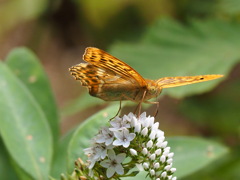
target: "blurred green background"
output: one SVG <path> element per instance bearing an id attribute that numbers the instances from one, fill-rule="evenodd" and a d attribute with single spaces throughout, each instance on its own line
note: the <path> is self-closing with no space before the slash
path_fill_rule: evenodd
<path id="1" fill-rule="evenodd" d="M 165 131 L 165 136 L 178 136 L 182 135 L 197 136 L 213 139 L 226 145 L 231 149 L 230 155 L 224 159 L 196 173 L 184 179 L 230 179 L 235 180 L 240 179 L 240 140 L 240 24 L 240 0 L 115 0 L 57 0 L 53 1 L 47 0 L 0 0 L 0 59 L 5 59 L 9 52 L 16 47 L 24 46 L 32 50 L 39 58 L 49 77 L 61 116 L 61 134 L 64 134 L 74 127 L 80 122 L 101 109 L 112 103 L 106 103 L 87 94 L 87 90 L 71 77 L 68 68 L 81 62 L 84 49 L 89 46 L 99 47 L 131 65 L 135 69 L 145 78 L 155 79 L 167 76 L 178 76 L 210 74 L 225 74 L 224 78 L 208 82 L 165 90 L 159 99 L 160 105 L 157 119 L 160 123 L 160 128 Z M 134 110 L 135 104 L 128 102 L 122 112 L 128 112 Z M 155 110 L 155 106 L 144 106 L 146 111 L 151 115 Z"/>

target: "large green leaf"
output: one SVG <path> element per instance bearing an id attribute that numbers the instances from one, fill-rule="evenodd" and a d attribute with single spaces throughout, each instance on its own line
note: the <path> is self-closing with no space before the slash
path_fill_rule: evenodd
<path id="1" fill-rule="evenodd" d="M 156 79 L 167 76 L 187 76 L 207 74 L 223 74 L 227 76 L 232 67 L 239 61 L 240 55 L 239 47 L 240 49 L 240 24 L 234 23 L 223 22 L 215 20 L 201 21 L 193 20 L 187 25 L 183 25 L 175 21 L 168 19 L 160 19 L 148 30 L 146 32 L 141 41 L 137 43 L 117 43 L 109 50 L 113 55 L 128 63 L 141 74 L 146 78 Z M 175 97 L 182 97 L 203 92 L 208 91 L 215 87 L 224 78 L 199 84 L 173 88 L 164 90 L 168 94 Z"/>
<path id="2" fill-rule="evenodd" d="M 6 149 L 5 148 L 1 138 L 0 139 L 0 179 L 14 180 L 17 179 L 16 173 L 14 172 L 10 162 L 10 158 L 8 154 Z M 10 172 L 12 173 L 9 173 Z"/>
<path id="3" fill-rule="evenodd" d="M 53 177 L 57 179 L 59 179 L 60 175 L 64 173 L 67 173 L 67 165 L 68 159 L 67 154 L 69 143 L 72 137 L 73 133 L 73 131 L 72 131 L 68 133 L 58 141 L 58 145 L 55 152 L 54 153 L 52 165 L 51 172 L 51 177 Z"/>
<path id="4" fill-rule="evenodd" d="M 188 175 L 193 173 L 205 167 L 216 160 L 224 156 L 228 151 L 226 147 L 220 144 L 213 141 L 203 139 L 194 137 L 173 137 L 175 138 L 170 138 L 168 139 L 169 145 L 167 146 L 171 147 L 171 152 L 174 152 L 173 163 L 173 168 L 174 166 L 177 170 L 174 174 L 177 178 L 181 178 Z M 140 172 L 136 177 L 128 178 L 124 178 L 124 180 L 132 180 L 136 179 L 137 180 L 142 180 L 149 179 L 151 178 L 145 178 L 146 176 L 146 172 Z"/>
<path id="5" fill-rule="evenodd" d="M 16 76 L 12 72 L 7 66 L 0 62 L 0 132 L 4 143 L 7 149 L 11 156 L 16 162 L 18 165 L 35 179 L 48 179 L 48 174 L 49 174 L 52 155 L 52 136 L 45 115 L 36 100 L 28 90 Z"/>
<path id="6" fill-rule="evenodd" d="M 240 86 L 240 82 L 238 78 L 234 79 L 236 80 L 232 79 L 229 83 L 225 84 L 214 93 L 198 96 L 186 98 L 180 105 L 180 109 L 185 116 L 196 123 L 200 127 L 205 128 L 205 130 L 215 135 L 216 136 L 221 137 L 225 139 L 231 139 L 231 143 L 239 143 L 238 134 L 239 136 L 239 119 L 240 115 L 239 106 L 240 93 L 239 92 Z"/>
<path id="7" fill-rule="evenodd" d="M 177 168 L 177 170 L 175 174 L 177 177 L 181 177 L 186 176 L 201 169 L 201 168 L 205 167 L 214 161 L 224 156 L 228 151 L 228 149 L 224 146 L 214 141 L 202 139 L 203 138 L 191 137 L 177 137 L 173 138 L 168 138 L 170 148 L 175 154 L 173 160 L 174 158 L 173 166 Z"/>
<path id="8" fill-rule="evenodd" d="M 219 159 L 219 160 L 213 163 L 209 166 L 206 168 L 204 168 L 200 171 L 184 178 L 184 180 L 194 179 L 195 180 L 236 180 L 240 179 L 240 175 L 239 171 L 240 165 L 240 159 L 239 148 L 236 148 L 236 151 L 232 151 L 232 153 Z"/>
<path id="9" fill-rule="evenodd" d="M 97 133 L 101 126 L 102 127 L 109 123 L 110 118 L 114 117 L 114 116 L 117 112 L 119 105 L 114 105 L 100 111 L 87 119 L 77 128 L 73 135 L 68 147 L 68 167 L 73 167 L 74 163 L 74 161 L 78 158 L 85 160 L 87 159 L 86 155 L 84 155 L 84 153 L 83 149 L 90 147 L 91 140 Z"/>
<path id="10" fill-rule="evenodd" d="M 29 50 L 25 48 L 18 48 L 14 50 L 8 55 L 6 62 L 7 64 L 13 72 L 31 92 L 32 94 L 39 104 L 44 112 L 47 118 L 51 128 L 55 142 L 57 141 L 59 133 L 59 119 L 58 117 L 56 104 L 53 95 L 48 78 L 36 56 Z"/>

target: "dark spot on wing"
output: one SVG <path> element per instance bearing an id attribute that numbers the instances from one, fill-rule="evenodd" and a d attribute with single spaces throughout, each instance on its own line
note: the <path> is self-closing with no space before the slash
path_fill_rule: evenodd
<path id="1" fill-rule="evenodd" d="M 99 81 L 95 79 L 90 80 L 95 83 L 97 83 Z"/>

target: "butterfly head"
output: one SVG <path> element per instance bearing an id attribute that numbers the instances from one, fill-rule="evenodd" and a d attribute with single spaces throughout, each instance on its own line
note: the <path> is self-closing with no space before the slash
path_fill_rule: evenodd
<path id="1" fill-rule="evenodd" d="M 162 89 L 163 88 L 158 87 L 155 82 L 156 81 L 152 80 L 145 79 L 147 83 L 147 92 L 145 100 L 146 98 L 146 100 L 156 97 L 161 93 Z"/>

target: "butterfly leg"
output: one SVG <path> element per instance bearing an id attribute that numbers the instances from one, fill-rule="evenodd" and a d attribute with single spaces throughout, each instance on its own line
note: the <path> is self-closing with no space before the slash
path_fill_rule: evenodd
<path id="1" fill-rule="evenodd" d="M 121 104 L 122 100 L 120 100 L 120 105 L 118 110 L 115 116 L 110 119 L 109 121 L 110 121 L 116 117 L 120 112 L 121 108 Z"/>
<path id="2" fill-rule="evenodd" d="M 154 115 L 154 117 L 156 117 L 158 113 L 159 106 L 159 102 L 158 101 L 154 102 L 148 101 L 144 101 L 144 103 L 152 104 L 156 104 L 156 109 Z"/>
<path id="3" fill-rule="evenodd" d="M 141 103 L 140 101 L 134 111 L 134 113 L 135 115 L 137 111 L 140 112 L 137 110 L 141 109 L 140 106 L 141 108 Z M 138 116 L 139 118 L 139 115 Z"/>
<path id="4" fill-rule="evenodd" d="M 142 98 L 138 105 L 136 111 L 138 108 L 138 116 L 137 116 L 139 119 L 141 112 L 141 108 L 142 106 L 141 105 L 145 97 L 147 91 L 145 90 L 143 94 Z M 136 113 L 136 112 L 135 111 L 135 113 Z"/>

